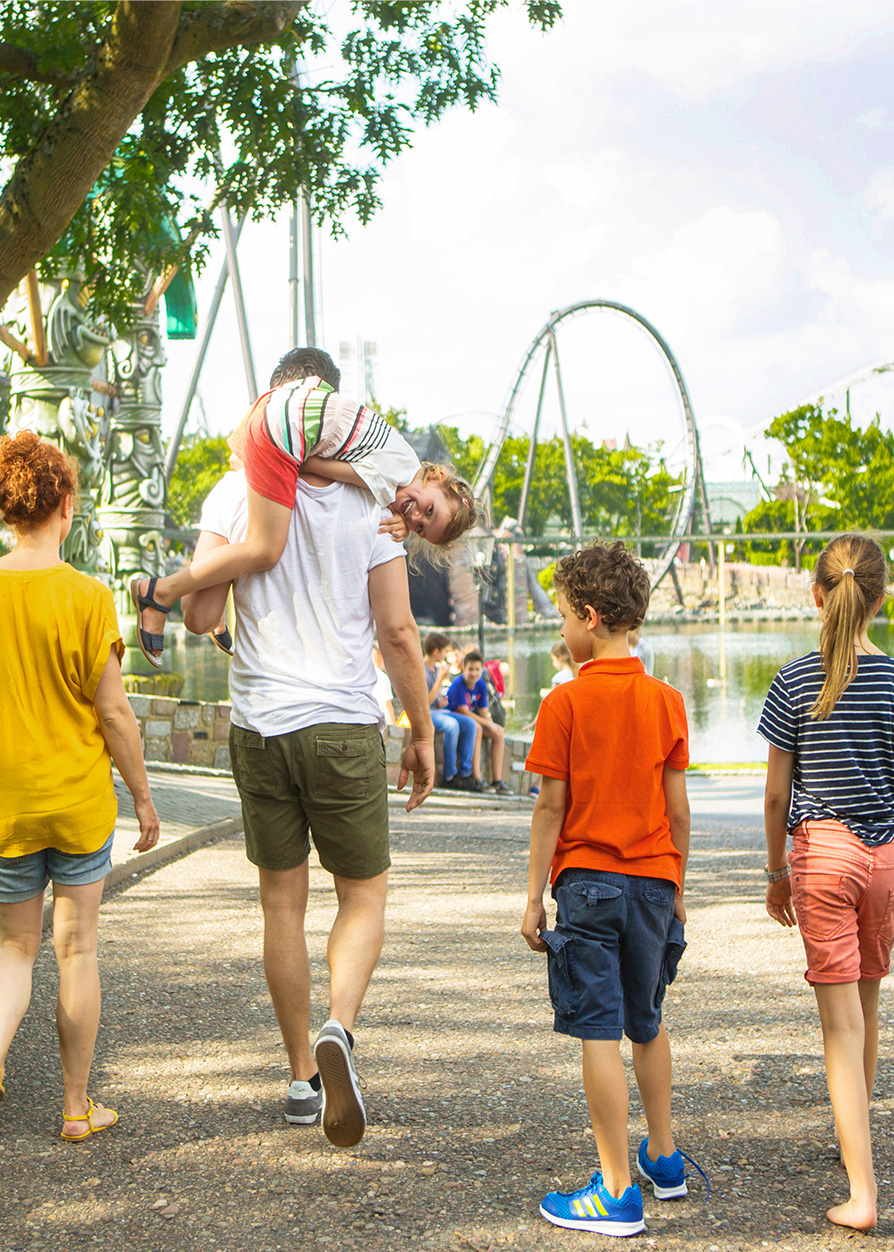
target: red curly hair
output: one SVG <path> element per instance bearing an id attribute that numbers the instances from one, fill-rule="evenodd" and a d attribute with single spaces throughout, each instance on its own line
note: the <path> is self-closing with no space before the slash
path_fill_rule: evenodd
<path id="1" fill-rule="evenodd" d="M 78 482 L 77 467 L 58 447 L 42 440 L 29 429 L 14 436 L 0 437 L 0 514 L 7 526 L 25 528 L 42 524 L 50 518 L 65 498 L 76 495 Z"/>

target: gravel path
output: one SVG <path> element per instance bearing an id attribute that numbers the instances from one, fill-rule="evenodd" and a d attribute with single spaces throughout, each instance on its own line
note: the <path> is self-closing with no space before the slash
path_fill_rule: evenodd
<path id="1" fill-rule="evenodd" d="M 475 1250 L 591 1248 L 601 1237 L 550 1228 L 536 1211 L 546 1189 L 580 1187 L 596 1166 L 575 1042 L 552 1033 L 543 959 L 529 952 L 518 934 L 526 879 L 527 812 L 516 806 L 396 816 L 387 941 L 358 1029 L 357 1062 L 368 1085 L 369 1130 L 356 1150 L 335 1151 L 316 1128 L 289 1127 L 282 1119 L 284 1053 L 264 983 L 255 880 L 237 838 L 215 844 L 141 878 L 106 902 L 100 918 L 104 1013 L 93 1082 L 94 1094 L 121 1112 L 120 1126 L 80 1147 L 59 1141 L 60 1081 L 52 1020 L 56 973 L 49 943 L 40 952 L 31 1009 L 12 1047 L 0 1120 L 0 1252 L 66 1251 L 99 1245 L 135 1252 L 205 1249 Z M 661 1205 L 646 1195 L 647 1246 L 722 1252 L 779 1245 L 783 1252 L 882 1245 L 894 1237 L 894 1160 L 889 1119 L 894 1113 L 894 1021 L 890 993 L 883 992 L 881 1057 L 874 1121 L 883 1224 L 872 1237 L 836 1230 L 823 1220 L 824 1209 L 847 1193 L 836 1155 L 822 1067 L 820 1039 L 797 936 L 772 926 L 761 906 L 761 834 L 747 814 L 722 805 L 709 822 L 697 821 L 689 884 L 689 949 L 665 1005 L 674 1052 L 677 1138 L 711 1176 L 710 1202 L 697 1177 L 685 1202 Z M 314 869 L 308 933 L 315 975 L 323 987 L 326 934 L 334 911 L 328 877 Z M 631 1100 L 631 1141 L 644 1131 L 636 1095 Z M 325 1003 L 316 997 L 314 1026 L 325 1020 Z"/>

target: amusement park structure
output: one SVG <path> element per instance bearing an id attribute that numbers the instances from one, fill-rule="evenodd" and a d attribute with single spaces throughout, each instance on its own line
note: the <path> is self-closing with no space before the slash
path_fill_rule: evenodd
<path id="1" fill-rule="evenodd" d="M 584 534 L 560 356 L 560 329 L 570 320 L 595 312 L 606 311 L 630 320 L 643 331 L 660 353 L 669 371 L 681 412 L 684 461 L 683 481 L 667 540 L 650 570 L 653 586 L 657 586 L 671 567 L 684 535 L 691 533 L 696 512 L 700 509 L 706 533 L 711 527 L 698 435 L 691 399 L 679 364 L 666 340 L 644 316 L 626 305 L 606 299 L 593 299 L 579 302 L 553 313 L 531 343 L 521 362 L 498 424 L 475 479 L 476 494 L 482 495 L 490 488 L 499 457 L 514 418 L 521 394 L 538 361 L 540 365 L 539 391 L 532 428 L 519 509 L 518 524 L 523 533 L 530 494 L 540 424 L 551 371 L 554 377 L 575 541 L 582 542 Z"/>

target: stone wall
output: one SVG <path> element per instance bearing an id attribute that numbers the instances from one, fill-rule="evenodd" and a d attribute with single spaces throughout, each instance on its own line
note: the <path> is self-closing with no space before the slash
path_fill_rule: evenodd
<path id="1" fill-rule="evenodd" d="M 209 703 L 140 695 L 129 695 L 128 699 L 139 723 L 146 761 L 230 771 L 229 745 L 230 707 L 229 703 Z M 504 760 L 504 778 L 512 790 L 527 795 L 531 779 L 522 769 L 528 746 L 526 742 L 507 738 Z M 409 739 L 409 731 L 390 725 L 385 731 L 386 766 L 390 785 L 396 784 L 405 741 Z M 438 780 L 440 781 L 443 757 L 442 737 L 439 733 L 434 737 Z M 482 755 L 482 767 L 486 778 L 490 780 L 489 755 L 485 746 Z"/>

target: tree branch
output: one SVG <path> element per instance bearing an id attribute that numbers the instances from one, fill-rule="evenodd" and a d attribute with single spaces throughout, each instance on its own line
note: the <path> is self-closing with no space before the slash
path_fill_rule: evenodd
<path id="1" fill-rule="evenodd" d="M 228 0 L 222 3 L 207 3 L 198 10 L 191 10 L 182 15 L 165 71 L 166 78 L 185 65 L 213 52 L 221 52 L 233 47 L 271 42 L 293 23 L 299 12 L 309 4 L 309 0 L 292 0 L 288 2 L 269 2 L 265 0 Z"/>
<path id="2" fill-rule="evenodd" d="M 95 68 L 83 76 L 28 154 L 21 159 L 0 200 L 0 308 L 22 278 L 60 238 L 131 125 L 163 78 L 180 17 L 181 0 L 118 0 L 110 35 L 97 56 Z"/>
<path id="3" fill-rule="evenodd" d="M 36 54 L 29 50 L 9 43 L 0 43 L 0 72 L 10 77 L 44 83 L 55 86 L 74 86 L 79 76 L 79 71 L 63 71 L 55 69 L 38 70 L 39 59 Z"/>

